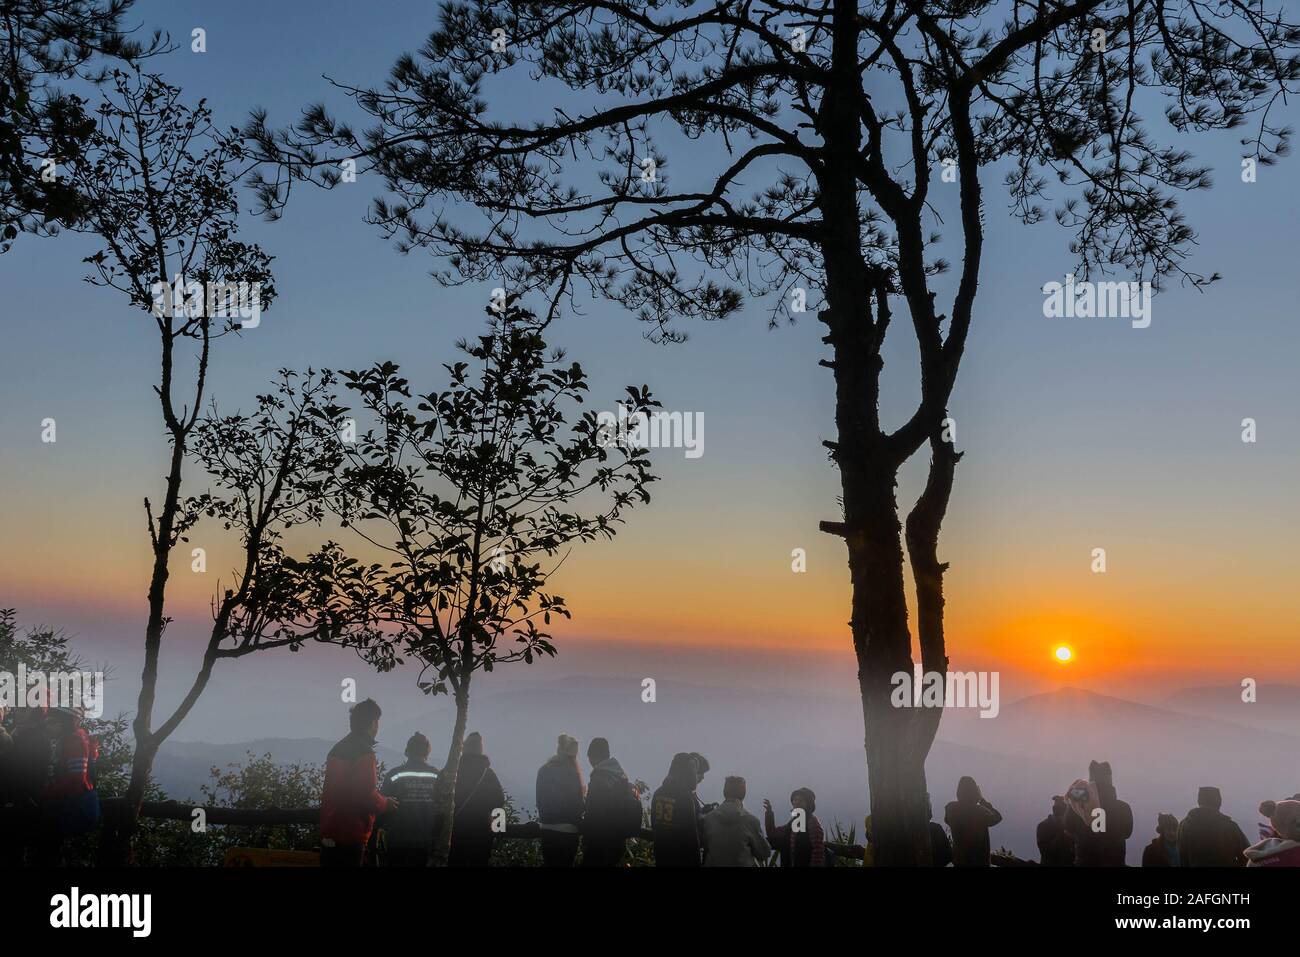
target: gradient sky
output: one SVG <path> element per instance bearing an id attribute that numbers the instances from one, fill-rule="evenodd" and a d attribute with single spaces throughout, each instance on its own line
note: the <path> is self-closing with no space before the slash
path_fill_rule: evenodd
<path id="1" fill-rule="evenodd" d="M 985 175 L 988 244 L 974 325 L 952 404 L 962 461 L 940 549 L 947 562 L 950 658 L 956 668 L 997 668 L 1023 675 L 1023 688 L 1066 680 L 1103 690 L 1179 681 L 1300 678 L 1293 605 L 1300 437 L 1295 226 L 1300 198 L 1295 161 L 1260 170 L 1259 183 L 1240 183 L 1236 136 L 1198 137 L 1183 144 L 1215 170 L 1215 188 L 1185 199 L 1184 209 L 1200 236 L 1190 266 L 1226 277 L 1203 294 L 1174 286 L 1156 298 L 1151 328 L 1138 330 L 1119 320 L 1047 320 L 1040 289 L 1070 268 L 1069 235 L 1051 223 L 1025 228 L 1010 218 L 996 171 Z M 819 443 L 833 434 L 832 382 L 815 319 L 771 331 L 761 302 L 725 323 L 691 326 L 684 346 L 651 345 L 634 319 L 613 304 L 591 303 L 555 326 L 552 338 L 592 372 L 594 407 L 609 409 L 625 383 L 648 383 L 667 408 L 703 412 L 705 454 L 691 461 L 672 449 L 654 453 L 661 481 L 615 542 L 578 548 L 555 583 L 576 613 L 560 635 L 578 641 L 686 644 L 745 666 L 747 650 L 842 653 L 848 646 L 848 579 L 842 542 L 816 532 L 818 519 L 837 518 L 837 478 Z M 165 446 L 153 393 L 157 348 L 151 325 L 113 293 L 80 282 L 91 242 L 69 235 L 55 241 L 24 239 L 0 260 L 4 346 L 0 359 L 1 604 L 78 633 L 82 646 L 130 680 L 139 669 L 149 555 L 140 499 L 161 489 Z M 216 351 L 212 391 L 226 409 L 246 406 L 280 366 L 358 367 L 391 357 L 415 384 L 434 387 L 458 337 L 478 331 L 488 288 L 442 289 L 428 277 L 429 259 L 397 254 L 360 216 L 379 186 L 365 178 L 328 193 L 299 187 L 282 222 L 247 222 L 245 232 L 272 253 L 280 297 L 258 327 Z M 222 123 L 239 124 L 259 104 L 283 124 L 308 102 L 333 98 L 321 74 L 361 84 L 381 82 L 396 55 L 417 47 L 433 24 L 431 3 L 385 3 L 382 18 L 366 5 L 327 0 L 305 5 L 139 0 L 133 17 L 184 42 L 156 67 L 192 97 L 207 96 Z M 233 552 L 210 530 L 207 577 L 179 562 L 172 579 L 169 671 L 192 665 L 216 574 Z M 896 423 L 916 399 L 916 363 L 907 323 L 896 323 L 887 350 L 885 412 Z M 670 169 L 712 164 L 709 144 L 669 152 Z M 517 115 L 545 116 L 546 101 L 526 89 L 514 91 Z M 925 465 L 920 457 L 907 468 L 900 497 L 910 503 Z M 207 54 L 189 53 L 188 36 L 195 25 L 207 29 Z M 1049 654 L 1062 641 L 1076 648 L 1076 661 L 1063 668 Z M 44 417 L 58 420 L 58 444 L 39 442 Z M 1107 549 L 1108 573 L 1090 573 L 1091 549 Z M 790 552 L 808 549 L 808 573 L 791 573 Z M 1258 443 L 1241 442 L 1241 419 L 1258 420 Z M 935 186 L 937 205 L 950 225 L 954 198 Z M 1174 135 L 1157 114 L 1150 127 L 1160 141 Z"/>

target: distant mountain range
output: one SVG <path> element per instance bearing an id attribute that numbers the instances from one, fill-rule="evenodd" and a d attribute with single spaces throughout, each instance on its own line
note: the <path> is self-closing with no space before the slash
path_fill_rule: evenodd
<path id="1" fill-rule="evenodd" d="M 1220 688 L 1193 688 L 1168 697 L 1163 708 L 1071 688 L 1004 703 L 997 718 L 981 719 L 974 710 L 947 712 L 926 768 L 938 820 L 961 775 L 972 774 L 1006 819 L 992 834 L 993 843 L 1035 860 L 1034 828 L 1075 777 L 1085 777 L 1090 759 L 1110 761 L 1120 795 L 1132 805 L 1136 824 L 1128 849 L 1129 863 L 1137 863 L 1161 810 L 1182 815 L 1193 806 L 1199 785 L 1220 786 L 1227 811 L 1253 836 L 1259 800 L 1287 796 L 1300 790 L 1300 687 L 1261 685 L 1258 706 L 1233 704 Z M 868 806 L 860 711 L 843 697 L 751 691 L 660 681 L 655 703 L 642 702 L 640 681 L 574 677 L 484 691 L 473 699 L 469 727 L 484 734 L 487 751 L 506 789 L 525 807 L 531 806 L 536 769 L 553 751 L 559 731 L 575 734 L 584 746 L 593 734 L 607 737 L 629 775 L 658 786 L 675 751 L 701 751 L 713 765 L 700 790 L 705 801 L 719 801 L 725 774 L 747 777 L 750 809 L 758 812 L 765 796 L 782 812 L 794 787 L 809 786 L 818 794 L 818 815 L 825 821 L 860 827 Z M 173 743 L 163 747 L 155 775 L 169 795 L 197 794 L 211 766 L 242 762 L 247 752 L 270 753 L 280 762 L 322 762 L 333 742 L 322 739 L 266 739 L 236 744 Z M 380 761 L 400 764 L 402 746 L 412 730 L 424 731 L 434 743 L 433 763 L 440 764 L 451 724 L 451 702 L 444 700 L 418 718 L 386 724 L 381 731 Z"/>
<path id="2" fill-rule="evenodd" d="M 1240 724 L 1291 734 L 1300 734 L 1300 687 L 1288 685 L 1259 685 L 1253 702 L 1242 701 L 1242 688 L 1237 685 L 1228 684 L 1219 686 L 1197 687 L 1182 689 L 1166 697 L 1162 703 L 1174 710 L 1214 717 Z"/>

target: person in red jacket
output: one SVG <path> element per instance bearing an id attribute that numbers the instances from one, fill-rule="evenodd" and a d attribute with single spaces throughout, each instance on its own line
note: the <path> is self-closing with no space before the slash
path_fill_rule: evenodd
<path id="1" fill-rule="evenodd" d="M 373 750 L 379 727 L 381 709 L 373 699 L 367 699 L 353 706 L 350 712 L 350 733 L 336 744 L 328 754 L 320 815 L 321 863 L 323 867 L 358 867 L 362 865 L 366 846 L 372 833 L 377 815 L 397 808 L 398 800 L 384 797 L 378 789 L 376 757 Z"/>
<path id="2" fill-rule="evenodd" d="M 95 777 L 95 768 L 99 755 L 99 742 L 81 726 L 81 714 L 71 709 L 57 708 L 50 710 L 47 722 L 50 737 L 55 744 L 55 757 L 49 781 L 44 790 L 42 801 L 45 817 L 46 843 L 39 855 L 43 864 L 63 864 L 67 839 L 87 833 L 99 823 L 100 806 Z"/>

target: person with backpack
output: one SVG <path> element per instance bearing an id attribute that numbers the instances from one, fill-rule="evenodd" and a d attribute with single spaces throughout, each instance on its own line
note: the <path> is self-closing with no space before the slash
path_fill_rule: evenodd
<path id="1" fill-rule="evenodd" d="M 1231 867 L 1244 866 L 1246 862 L 1243 852 L 1250 844 L 1240 827 L 1229 817 L 1221 812 L 1222 797 L 1218 787 L 1201 787 L 1198 791 L 1198 806 L 1187 813 L 1178 830 L 1178 845 L 1180 862 L 1182 867 Z"/>
<path id="2" fill-rule="evenodd" d="M 592 768 L 588 785 L 582 831 L 582 867 L 611 867 L 620 865 L 626 851 L 626 839 L 639 833 L 642 823 L 642 809 L 640 797 L 617 760 L 611 756 L 609 743 L 604 737 L 591 739 L 587 754 Z"/>
<path id="3" fill-rule="evenodd" d="M 730 776 L 724 779 L 723 802 L 704 817 L 702 823 L 704 852 L 703 865 L 707 867 L 752 867 L 764 862 L 770 857 L 771 849 L 764 837 L 761 825 L 756 817 L 744 809 L 743 804 L 747 788 L 743 777 Z"/>
<path id="4" fill-rule="evenodd" d="M 816 802 L 815 793 L 809 788 L 799 788 L 790 794 L 792 813 L 790 822 L 778 827 L 775 823 L 773 808 L 769 800 L 763 800 L 765 833 L 769 845 L 777 851 L 779 864 L 783 867 L 819 867 L 828 866 L 828 853 L 825 843 L 824 829 L 815 814 Z"/>
<path id="5" fill-rule="evenodd" d="M 382 712 L 377 702 L 368 698 L 350 708 L 350 733 L 333 746 L 327 758 L 320 814 L 321 867 L 360 867 L 378 815 L 399 810 L 401 800 L 380 794 L 377 785 L 377 764 L 374 749 Z"/>
<path id="6" fill-rule="evenodd" d="M 653 794 L 651 808 L 651 821 L 654 843 L 653 852 L 656 867 L 700 867 L 701 840 L 699 806 L 696 790 L 699 779 L 698 764 L 690 753 L 681 752 L 674 755 L 667 775 L 662 784 Z"/>
<path id="7" fill-rule="evenodd" d="M 953 860 L 954 867 L 991 867 L 990 829 L 1002 822 L 1002 815 L 983 796 L 978 785 L 971 776 L 963 776 L 958 782 L 955 800 L 947 804 L 945 810 L 945 822 L 951 831 Z"/>
<path id="8" fill-rule="evenodd" d="M 1072 836 L 1075 846 L 1075 867 L 1126 867 L 1126 842 L 1133 832 L 1133 817 L 1131 807 L 1117 796 L 1110 763 L 1093 761 L 1089 765 L 1089 781 L 1075 780 L 1065 795 L 1070 808 L 1066 818 L 1066 830 Z"/>
<path id="9" fill-rule="evenodd" d="M 485 753 L 483 737 L 476 731 L 466 736 L 456 779 L 454 798 L 455 802 L 452 837 L 448 863 L 453 867 L 485 867 L 489 865 L 494 843 L 493 814 L 505 807 L 505 796 L 502 786 Z"/>
<path id="10" fill-rule="evenodd" d="M 558 738 L 556 753 L 539 769 L 536 782 L 536 803 L 541 831 L 541 843 L 544 865 L 550 867 L 573 867 L 577 855 L 586 793 L 578 761 L 579 743 L 573 736 L 561 733 Z"/>
<path id="11" fill-rule="evenodd" d="M 387 774 L 380 792 L 387 797 L 398 799 L 398 807 L 384 816 L 383 824 L 386 840 L 385 865 L 397 867 L 424 867 L 428 865 L 435 829 L 435 803 L 439 771 L 427 763 L 432 747 L 427 737 L 417 732 L 408 741 L 405 749 L 406 761 Z"/>
<path id="12" fill-rule="evenodd" d="M 52 863 L 61 862 L 66 841 L 91 831 L 99 822 L 101 809 L 97 787 L 97 762 L 100 754 L 97 740 L 82 727 L 80 714 L 71 708 L 54 708 L 49 713 L 48 724 L 51 739 L 55 742 L 56 755 L 51 776 L 43 796 L 48 848 Z"/>

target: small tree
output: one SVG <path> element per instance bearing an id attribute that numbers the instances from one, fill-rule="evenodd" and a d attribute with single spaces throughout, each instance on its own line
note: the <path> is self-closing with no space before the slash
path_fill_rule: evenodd
<path id="1" fill-rule="evenodd" d="M 157 750 L 191 708 L 206 683 L 219 646 L 244 625 L 260 636 L 261 622 L 243 602 L 259 598 L 268 563 L 280 557 L 266 532 L 281 518 L 273 501 L 305 479 L 300 451 L 312 438 L 309 432 L 294 430 L 286 446 L 260 450 L 282 456 L 258 458 L 243 448 L 237 466 L 252 474 L 218 474 L 239 506 L 212 500 L 188 504 L 182 493 L 183 468 L 206 401 L 207 376 L 213 341 L 237 331 L 246 317 L 206 294 L 211 289 L 255 289 L 257 314 L 275 298 L 268 257 L 259 247 L 239 241 L 235 187 L 242 172 L 240 141 L 214 127 L 208 108 L 184 104 L 179 89 L 136 70 L 113 72 L 84 148 L 67 160 L 67 180 L 86 206 L 70 228 L 97 236 L 104 246 L 86 260 L 95 270 L 87 281 L 121 291 L 156 327 L 160 349 L 160 376 L 155 388 L 171 452 L 160 507 L 144 499 L 153 558 L 149 589 L 144 664 L 133 729 L 136 745 L 121 835 L 131 833 Z M 161 647 L 167 623 L 166 594 L 173 552 L 206 505 L 241 528 L 247 555 L 238 584 L 214 606 L 215 621 L 206 655 L 193 687 L 170 717 L 155 729 L 153 718 Z M 216 452 L 222 438 L 239 437 L 212 422 L 204 425 L 210 462 L 221 467 Z M 110 841 L 104 853 L 124 858 L 126 844 Z M 258 638 L 241 644 L 239 654 L 265 646 Z M 255 478 L 272 484 L 239 487 L 235 482 Z M 274 404 L 262 404 L 263 417 L 274 413 Z M 184 291 L 178 302 L 172 291 L 176 285 Z"/>
<path id="2" fill-rule="evenodd" d="M 612 538 L 627 509 L 649 501 L 650 464 L 642 449 L 619 439 L 592 411 L 568 421 L 589 387 L 582 368 L 547 349 L 530 316 L 510 306 L 477 341 L 459 344 L 471 361 L 446 365 L 451 381 L 447 390 L 415 396 L 392 362 L 341 375 L 375 422 L 346 449 L 347 460 L 331 500 L 341 519 L 390 558 L 336 578 L 349 617 L 370 623 L 365 654 L 383 671 L 413 659 L 421 665 L 419 687 L 427 694 L 451 694 L 455 703 L 455 719 L 437 796 L 440 826 L 434 850 L 434 863 L 445 864 L 451 840 L 455 787 L 466 729 L 473 676 L 504 664 L 556 654 L 548 628 L 554 616 L 570 617 L 564 598 L 548 590 L 548 580 L 563 559 L 555 557 L 575 542 Z M 626 390 L 630 416 L 648 412 L 658 405 L 644 387 Z M 342 431 L 348 427 L 349 409 L 325 406 L 321 414 Z"/>

